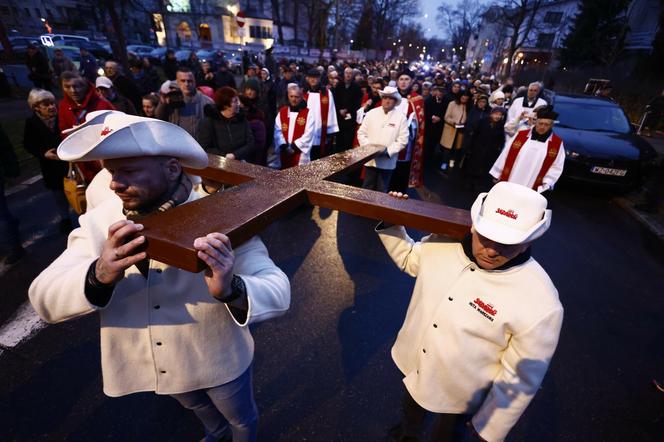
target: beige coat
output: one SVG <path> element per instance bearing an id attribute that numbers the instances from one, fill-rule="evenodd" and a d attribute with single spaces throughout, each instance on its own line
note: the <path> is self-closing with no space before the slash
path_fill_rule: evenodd
<path id="1" fill-rule="evenodd" d="M 445 122 L 443 132 L 440 141 L 441 146 L 447 149 L 452 149 L 453 146 L 456 150 L 461 147 L 463 136 L 463 131 L 456 129 L 455 125 L 460 124 L 465 124 L 467 117 L 467 109 L 466 105 L 459 104 L 455 101 L 449 102 L 449 104 L 444 117 Z"/>
<path id="2" fill-rule="evenodd" d="M 80 217 L 81 226 L 70 234 L 66 250 L 34 280 L 29 290 L 30 301 L 41 318 L 50 323 L 58 323 L 98 311 L 100 315 L 100 336 L 104 392 L 110 396 L 119 396 L 142 391 L 154 391 L 159 394 L 175 394 L 219 385 L 235 379 L 245 371 L 252 362 L 254 346 L 248 324 L 283 314 L 289 307 L 290 287 L 287 277 L 271 260 L 263 243 L 256 237 L 236 248 L 233 272 L 245 281 L 249 302 L 247 318 L 238 322 L 225 305 L 210 296 L 203 273 L 190 273 L 150 259 L 147 280 L 134 265 L 125 271 L 125 276 L 116 286 L 110 301 L 104 309 L 91 304 L 83 292 L 88 268 L 99 256 L 110 225 L 124 218 L 121 200 L 114 195 L 103 199 L 99 205 Z M 192 191 L 189 202 L 202 196 Z"/>
<path id="3" fill-rule="evenodd" d="M 472 413 L 474 426 L 482 437 L 489 442 L 502 441 L 524 411 L 538 390 L 557 345 L 563 314 L 557 291 L 546 273 L 534 259 L 501 271 L 487 271 L 480 268 L 465 255 L 461 244 L 432 235 L 414 243 L 401 225 L 378 231 L 381 241 L 397 266 L 403 271 L 417 278 L 406 316 L 392 350 L 392 358 L 404 376 L 404 384 L 415 401 L 425 409 L 439 413 Z"/>

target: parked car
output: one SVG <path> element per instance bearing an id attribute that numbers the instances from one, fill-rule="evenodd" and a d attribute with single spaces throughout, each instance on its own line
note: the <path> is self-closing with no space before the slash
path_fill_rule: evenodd
<path id="1" fill-rule="evenodd" d="M 66 57 L 70 58 L 75 65 L 76 69 L 80 69 L 80 63 L 81 59 L 79 47 L 74 46 L 62 45 L 56 45 L 54 46 L 42 46 L 43 49 L 49 61 L 53 62 L 52 61 L 54 57 L 54 51 L 57 49 L 61 49 Z"/>
<path id="2" fill-rule="evenodd" d="M 147 56 L 151 64 L 156 65 L 160 65 L 164 58 L 166 53 L 169 48 L 164 46 L 162 47 L 154 48 Z"/>
<path id="3" fill-rule="evenodd" d="M 558 121 L 553 129 L 563 139 L 566 155 L 563 178 L 625 188 L 639 185 L 644 167 L 656 158 L 656 152 L 649 143 L 637 135 L 622 108 L 615 102 L 601 98 L 578 94 L 556 94 L 553 98 L 554 109 L 559 113 Z"/>
<path id="4" fill-rule="evenodd" d="M 56 41 L 54 45 L 60 47 L 65 46 L 83 48 L 87 49 L 93 56 L 102 62 L 113 58 L 113 54 L 98 43 L 90 41 L 78 40 L 71 40 L 69 44 L 65 44 L 61 41 Z"/>
<path id="5" fill-rule="evenodd" d="M 40 38 L 36 36 L 10 36 L 8 38 L 12 46 L 12 51 L 15 57 L 22 60 L 27 57 L 27 46 L 30 44 L 41 45 Z M 4 52 L 4 47 L 0 46 L 2 48 L 2 52 Z"/>
<path id="6" fill-rule="evenodd" d="M 42 43 L 46 46 L 51 46 L 56 44 L 65 45 L 74 45 L 71 43 L 90 42 L 89 38 L 84 36 L 67 34 L 42 34 L 40 37 Z"/>
<path id="7" fill-rule="evenodd" d="M 137 56 L 141 58 L 146 57 L 150 57 L 149 56 L 155 48 L 151 46 L 145 45 L 128 45 L 126 48 L 128 52 L 132 52 L 136 54 Z"/>
<path id="8" fill-rule="evenodd" d="M 226 53 L 223 58 L 228 64 L 229 70 L 239 73 L 241 72 L 243 63 L 241 55 L 237 53 Z"/>
<path id="9" fill-rule="evenodd" d="M 196 52 L 196 49 L 180 49 L 175 52 L 175 56 L 178 62 L 182 62 L 187 60 L 192 52 Z"/>
<path id="10" fill-rule="evenodd" d="M 211 63 L 215 68 L 224 60 L 224 55 L 222 51 L 217 49 L 201 49 L 195 52 L 200 61 L 202 62 L 206 61 Z"/>

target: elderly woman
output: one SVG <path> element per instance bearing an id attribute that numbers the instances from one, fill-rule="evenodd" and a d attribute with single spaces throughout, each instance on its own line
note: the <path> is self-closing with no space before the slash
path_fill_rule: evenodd
<path id="1" fill-rule="evenodd" d="M 51 191 L 60 219 L 59 229 L 65 234 L 72 230 L 72 224 L 69 214 L 69 204 L 64 194 L 63 187 L 63 179 L 66 175 L 68 170 L 68 163 L 59 159 L 56 153 L 56 149 L 61 142 L 60 133 L 58 126 L 57 109 L 54 96 L 51 92 L 40 89 L 31 89 L 28 98 L 28 104 L 33 112 L 32 116 L 26 119 L 24 131 L 24 148 L 38 159 L 42 173 L 44 185 Z"/>
<path id="2" fill-rule="evenodd" d="M 468 91 L 464 91 L 457 96 L 455 100 L 450 102 L 445 113 L 443 133 L 440 140 L 440 144 L 443 149 L 443 160 L 440 169 L 444 171 L 455 166 L 455 162 L 458 161 L 459 152 L 461 148 L 463 140 L 463 132 L 468 116 L 471 95 Z"/>
<path id="3" fill-rule="evenodd" d="M 255 152 L 255 143 L 250 123 L 240 111 L 240 101 L 238 93 L 235 89 L 226 86 L 217 90 L 214 95 L 215 106 L 209 105 L 205 106 L 205 117 L 200 121 L 197 133 L 197 140 L 206 151 L 238 160 L 249 160 Z"/>

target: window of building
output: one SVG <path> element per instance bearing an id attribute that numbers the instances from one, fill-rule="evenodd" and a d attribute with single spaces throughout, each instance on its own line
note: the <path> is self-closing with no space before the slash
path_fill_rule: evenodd
<path id="1" fill-rule="evenodd" d="M 250 26 L 250 38 L 259 38 L 260 28 L 256 26 Z"/>
<path id="2" fill-rule="evenodd" d="M 39 8 L 35 8 L 35 15 L 37 18 L 41 18 L 42 17 L 41 10 Z"/>
<path id="3" fill-rule="evenodd" d="M 553 33 L 540 33 L 538 36 L 537 45 L 535 45 L 539 48 L 549 49 L 553 47 L 553 43 L 555 38 L 555 34 Z"/>
<path id="4" fill-rule="evenodd" d="M 0 6 L 0 13 L 4 15 L 9 15 L 10 13 L 10 8 L 7 6 Z"/>
<path id="5" fill-rule="evenodd" d="M 28 8 L 24 8 L 25 15 L 28 17 L 30 17 L 31 16 L 30 11 L 30 9 Z"/>
<path id="6" fill-rule="evenodd" d="M 544 20 L 542 20 L 546 23 L 551 24 L 559 24 L 561 21 L 563 16 L 563 12 L 549 11 L 545 14 Z"/>

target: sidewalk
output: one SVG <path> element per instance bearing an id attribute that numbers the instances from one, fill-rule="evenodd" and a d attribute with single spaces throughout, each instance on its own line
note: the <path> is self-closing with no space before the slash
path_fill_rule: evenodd
<path id="1" fill-rule="evenodd" d="M 638 210 L 634 208 L 635 204 L 642 202 L 641 195 L 637 190 L 625 196 L 614 198 L 614 202 L 626 211 L 637 221 L 650 231 L 651 233 L 662 241 L 664 241 L 664 200 L 660 202 L 659 210 L 654 214 Z M 657 132 L 654 137 L 644 137 L 653 147 L 658 153 L 660 157 L 664 156 L 664 136 Z M 660 189 L 660 192 L 664 192 L 664 189 Z"/>

